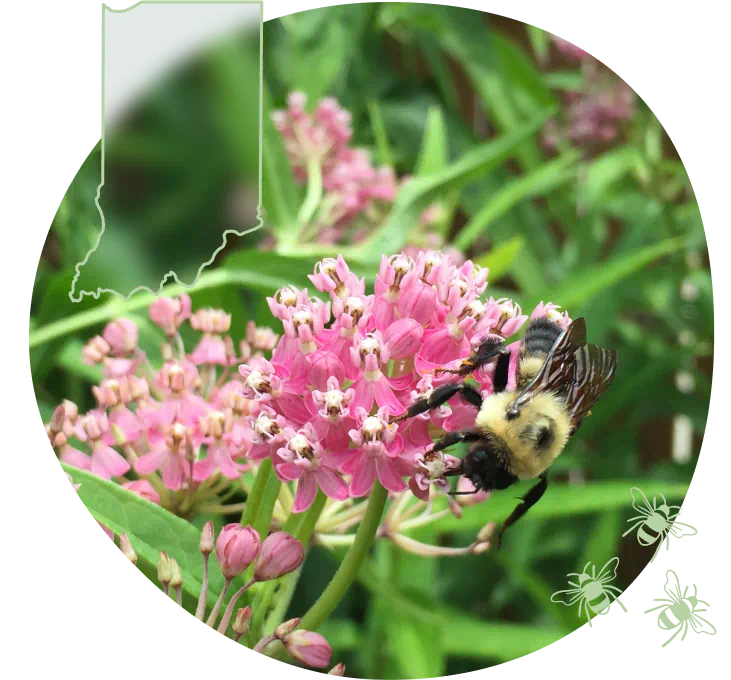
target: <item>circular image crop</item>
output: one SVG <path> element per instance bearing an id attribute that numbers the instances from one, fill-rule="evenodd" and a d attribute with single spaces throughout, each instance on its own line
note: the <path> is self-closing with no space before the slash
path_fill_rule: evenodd
<path id="1" fill-rule="evenodd" d="M 660 122 L 627 83 L 587 52 L 540 29 L 494 15 L 439 5 L 368 2 L 304 12 L 265 23 L 261 62 L 248 36 L 217 43 L 156 84 L 127 115 L 112 141 L 91 151 L 59 207 L 38 265 L 31 312 L 30 352 L 35 391 L 50 443 L 79 497 L 122 553 L 186 611 L 238 643 L 290 664 L 356 678 L 427 678 L 467 672 L 506 662 L 545 647 L 602 614 L 621 615 L 621 594 L 655 555 L 696 530 L 675 522 L 695 468 L 708 412 L 713 354 L 712 288 L 703 225 L 687 173 Z M 262 68 L 262 148 L 258 146 L 257 98 L 241 88 Z M 105 234 L 95 201 L 103 163 Z M 75 291 L 117 290 L 70 301 Z M 174 269 L 182 284 L 168 278 L 157 296 L 161 275 Z"/>

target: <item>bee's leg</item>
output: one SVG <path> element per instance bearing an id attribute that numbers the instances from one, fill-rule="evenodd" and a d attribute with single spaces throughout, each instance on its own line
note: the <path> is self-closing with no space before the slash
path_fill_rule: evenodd
<path id="1" fill-rule="evenodd" d="M 432 410 L 441 406 L 454 396 L 459 393 L 471 404 L 479 409 L 482 405 L 482 398 L 479 392 L 474 388 L 469 385 L 461 383 L 446 383 L 434 389 L 428 397 L 419 399 L 410 406 L 404 414 L 392 420 L 391 422 L 398 422 Z"/>
<path id="2" fill-rule="evenodd" d="M 507 384 L 507 367 L 509 363 L 510 354 L 501 338 L 488 337 L 475 347 L 456 369 L 447 369 L 439 368 L 434 371 L 435 376 L 446 373 L 464 376 L 470 375 L 482 366 L 497 358 L 499 360 L 504 357 L 505 367 L 504 366 L 505 378 Z"/>
<path id="3" fill-rule="evenodd" d="M 458 443 L 465 442 L 472 442 L 479 441 L 481 437 L 479 433 L 467 430 L 469 431 L 455 432 L 450 432 L 435 442 L 429 450 L 429 452 L 438 452 L 450 447 Z M 453 474 L 462 474 L 456 472 Z"/>
<path id="4" fill-rule="evenodd" d="M 529 509 L 539 501 L 547 489 L 547 476 L 545 472 L 540 475 L 540 481 L 529 490 L 521 500 L 521 502 L 505 521 L 500 529 L 497 533 L 495 540 L 496 548 L 499 548 L 505 531 L 527 513 Z"/>

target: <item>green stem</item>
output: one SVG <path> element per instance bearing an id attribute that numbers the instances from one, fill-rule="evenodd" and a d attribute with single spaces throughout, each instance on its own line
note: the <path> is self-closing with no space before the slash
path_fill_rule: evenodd
<path id="1" fill-rule="evenodd" d="M 376 480 L 371 492 L 366 513 L 357 531 L 354 542 L 328 586 L 308 612 L 302 617 L 301 628 L 307 630 L 315 630 L 324 622 L 344 596 L 356 576 L 361 565 L 366 557 L 375 537 L 389 492 Z"/>
<path id="2" fill-rule="evenodd" d="M 149 306 L 158 296 L 147 293 L 139 293 L 128 299 L 114 298 L 104 304 L 82 312 L 65 317 L 41 327 L 29 333 L 29 347 L 32 348 L 82 329 Z M 219 269 L 202 273 L 193 287 L 180 284 L 176 284 L 165 287 L 160 296 L 168 297 L 179 295 L 194 288 L 196 292 L 207 289 L 228 285 L 241 285 L 270 293 L 274 289 L 281 287 L 281 280 L 270 277 L 260 272 L 237 270 Z"/>
<path id="3" fill-rule="evenodd" d="M 314 159 L 308 160 L 307 169 L 307 179 L 308 179 L 306 195 L 298 213 L 297 220 L 299 231 L 298 241 L 306 229 L 313 217 L 322 198 L 323 193 L 322 184 L 322 173 L 319 159 Z"/>
<path id="4" fill-rule="evenodd" d="M 270 478 L 274 474 L 271 459 L 265 458 L 259 466 L 253 486 L 250 493 L 247 498 L 246 504 L 240 522 L 242 526 L 252 525 L 257 517 L 260 505 Z"/>

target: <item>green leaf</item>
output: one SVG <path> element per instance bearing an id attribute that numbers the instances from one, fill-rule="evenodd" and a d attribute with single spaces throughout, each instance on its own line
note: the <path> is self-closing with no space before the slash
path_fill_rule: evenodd
<path id="1" fill-rule="evenodd" d="M 137 554 L 153 565 L 157 563 L 160 551 L 164 551 L 178 562 L 183 576 L 183 589 L 194 597 L 198 597 L 201 588 L 203 569 L 203 560 L 199 549 L 200 531 L 191 524 L 159 506 L 125 489 L 117 484 L 73 467 L 61 464 L 72 477 L 74 482 L 81 485 L 78 490 L 79 497 L 95 519 L 117 534 L 126 533 Z M 214 605 L 223 584 L 223 577 L 215 560 L 210 560 L 208 603 Z"/>
<path id="2" fill-rule="evenodd" d="M 623 523 L 622 513 L 619 509 L 599 514 L 594 523 L 593 528 L 580 559 L 576 565 L 577 573 L 581 573 L 585 565 L 589 562 L 593 562 L 599 569 L 616 554 L 618 547 L 618 541 L 621 535 Z"/>
<path id="3" fill-rule="evenodd" d="M 510 271 L 513 264 L 515 262 L 524 246 L 524 239 L 518 236 L 496 246 L 485 254 L 473 259 L 476 264 L 489 269 L 489 274 L 488 278 L 491 285 L 492 284 Z"/>
<path id="4" fill-rule="evenodd" d="M 371 261 L 379 261 L 382 253 L 398 252 L 406 241 L 409 232 L 417 222 L 420 214 L 430 203 L 449 192 L 463 187 L 474 181 L 509 158 L 518 145 L 537 131 L 546 119 L 546 114 L 542 115 L 515 131 L 488 142 L 466 153 L 462 158 L 435 174 L 412 179 L 399 193 L 392 211 L 384 223 L 362 246 L 363 257 Z"/>
<path id="5" fill-rule="evenodd" d="M 685 239 L 681 237 L 668 239 L 654 245 L 646 247 L 630 255 L 620 254 L 595 265 L 588 267 L 566 279 L 549 291 L 537 292 L 528 295 L 527 309 L 531 308 L 541 300 L 553 302 L 572 312 L 583 304 L 639 271 L 645 268 L 656 260 L 666 255 L 676 252 L 684 247 Z"/>
<path id="6" fill-rule="evenodd" d="M 467 250 L 493 222 L 522 200 L 544 195 L 549 193 L 576 176 L 574 166 L 580 158 L 580 153 L 574 149 L 550 161 L 538 166 L 526 174 L 511 181 L 495 194 L 472 218 L 460 231 L 454 241 L 454 245 L 461 250 Z"/>
<path id="7" fill-rule="evenodd" d="M 629 174 L 641 160 L 638 150 L 634 147 L 624 146 L 604 153 L 586 166 L 586 176 L 583 182 L 579 185 L 578 196 L 579 201 L 587 206 L 593 207 L 601 203 L 602 199 L 613 186 Z"/>
<path id="8" fill-rule="evenodd" d="M 444 169 L 448 164 L 448 144 L 444 117 L 440 108 L 432 106 L 428 111 L 425 129 L 421 147 L 415 167 L 414 174 L 417 177 L 432 175 Z"/>
<path id="9" fill-rule="evenodd" d="M 388 138 L 388 134 L 386 128 L 380 106 L 376 100 L 368 100 L 367 104 L 371 125 L 375 139 L 377 152 L 377 160 L 380 165 L 393 166 L 394 159 Z"/>
<path id="10" fill-rule="evenodd" d="M 581 485 L 551 483 L 544 497 L 531 510 L 525 521 L 532 519 L 565 517 L 606 511 L 630 507 L 631 503 L 629 489 L 637 483 L 635 479 L 593 482 Z M 465 510 L 463 518 L 446 517 L 437 524 L 441 533 L 464 530 L 472 532 L 478 530 L 489 521 L 501 522 L 513 511 L 517 503 L 516 498 L 534 483 L 523 481 L 517 489 L 511 488 L 502 493 L 494 493 L 487 502 Z M 668 483 L 657 481 L 642 480 L 642 488 L 648 496 L 664 493 L 668 499 L 684 499 L 689 483 Z M 505 541 L 510 540 L 508 531 Z"/>

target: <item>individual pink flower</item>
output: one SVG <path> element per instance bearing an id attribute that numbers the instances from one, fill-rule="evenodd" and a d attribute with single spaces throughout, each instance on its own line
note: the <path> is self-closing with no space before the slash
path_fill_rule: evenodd
<path id="1" fill-rule="evenodd" d="M 217 470 L 225 477 L 232 479 L 239 478 L 245 467 L 235 462 L 236 447 L 231 445 L 229 441 L 224 438 L 226 431 L 226 415 L 220 411 L 211 411 L 201 419 L 201 432 L 207 444 L 206 459 L 196 461 L 194 465 L 193 478 L 196 482 L 203 481 L 209 477 Z"/>
<path id="2" fill-rule="evenodd" d="M 329 293 L 337 297 L 344 298 L 349 295 L 361 293 L 364 288 L 364 282 L 360 281 L 350 270 L 341 254 L 337 259 L 326 258 L 316 264 L 314 274 L 307 276 L 319 291 Z"/>
<path id="3" fill-rule="evenodd" d="M 396 309 L 400 299 L 401 292 L 407 289 L 417 281 L 417 274 L 412 259 L 402 253 L 391 257 L 382 256 L 379 270 L 374 286 L 376 297 L 374 308 L 375 325 L 378 330 L 385 330 L 395 319 Z"/>
<path id="4" fill-rule="evenodd" d="M 384 488 L 394 492 L 401 492 L 407 488 L 401 477 L 408 473 L 408 464 L 399 458 L 403 448 L 403 439 L 398 433 L 398 426 L 394 423 L 388 424 L 390 414 L 388 408 L 380 408 L 376 415 L 370 416 L 364 408 L 358 408 L 355 415 L 356 427 L 349 432 L 351 440 L 358 447 L 341 466 L 341 471 L 351 475 L 350 494 L 354 497 L 367 496 L 377 476 Z"/>
<path id="5" fill-rule="evenodd" d="M 255 568 L 254 577 L 259 581 L 274 580 L 294 571 L 304 562 L 304 548 L 301 542 L 286 532 L 276 532 L 269 535 L 262 544 Z"/>
<path id="6" fill-rule="evenodd" d="M 350 412 L 350 405 L 355 395 L 355 391 L 351 388 L 344 390 L 340 390 L 341 379 L 332 375 L 327 381 L 325 391 L 312 390 L 312 407 L 315 416 L 310 422 L 327 451 L 338 452 L 347 450 L 349 442 L 348 432 L 353 422 Z"/>
<path id="7" fill-rule="evenodd" d="M 355 392 L 351 407 L 351 412 L 361 407 L 369 412 L 375 402 L 380 407 L 388 407 L 393 415 L 399 415 L 406 411 L 393 390 L 402 390 L 409 386 L 412 378 L 408 375 L 400 378 L 390 379 L 382 372 L 382 366 L 388 364 L 390 357 L 390 347 L 384 342 L 383 337 L 378 330 L 361 339 L 356 336 L 356 341 L 351 349 L 351 357 L 354 365 L 358 366 L 360 371 L 352 386 Z"/>
<path id="8" fill-rule="evenodd" d="M 449 492 L 450 488 L 449 482 L 445 477 L 450 471 L 455 470 L 462 464 L 460 459 L 450 455 L 429 450 L 424 453 L 416 455 L 414 459 L 415 472 L 409 481 L 409 487 L 414 495 L 421 500 L 429 501 L 431 487 L 435 485 L 443 492 Z"/>
<path id="9" fill-rule="evenodd" d="M 247 569 L 256 558 L 259 552 L 260 540 L 258 532 L 250 526 L 243 527 L 237 523 L 232 523 L 225 526 L 220 532 L 216 542 L 216 555 L 223 574 L 226 579 L 233 579 Z"/>
<path id="10" fill-rule="evenodd" d="M 161 503 L 159 495 L 152 486 L 148 480 L 136 480 L 123 484 L 124 488 L 136 494 L 145 499 L 157 504 Z"/>
<path id="11" fill-rule="evenodd" d="M 101 411 L 95 410 L 88 413 L 80 418 L 80 426 L 78 430 L 79 437 L 88 441 L 92 449 L 91 472 L 105 479 L 109 479 L 114 476 L 124 475 L 130 468 L 129 462 L 115 450 L 104 441 L 105 436 L 109 430 L 109 421 L 107 415 Z"/>
<path id="12" fill-rule="evenodd" d="M 230 434 L 223 436 L 233 447 L 240 450 L 246 447 L 246 454 L 249 459 L 256 461 L 271 456 L 279 447 L 284 439 L 282 433 L 287 424 L 286 418 L 266 405 L 260 407 L 256 415 L 252 415 L 245 418 L 241 428 L 234 428 Z"/>
<path id="13" fill-rule="evenodd" d="M 318 487 L 329 497 L 340 501 L 348 497 L 348 486 L 336 470 L 336 462 L 326 455 L 318 440 L 316 430 L 309 424 L 298 431 L 286 427 L 282 433 L 284 442 L 277 452 L 279 457 L 283 462 L 275 465 L 275 469 L 279 477 L 284 481 L 298 480 L 297 489 L 292 510 L 295 514 L 308 509 L 314 500 Z"/>
<path id="14" fill-rule="evenodd" d="M 175 422 L 171 425 L 161 427 L 159 432 L 151 443 L 151 451 L 140 457 L 135 464 L 135 470 L 142 475 L 150 474 L 159 469 L 162 474 L 162 481 L 169 490 L 178 491 L 189 478 L 192 464 L 189 454 L 192 447 L 191 429 L 179 422 Z"/>
<path id="15" fill-rule="evenodd" d="M 545 303 L 541 301 L 530 315 L 530 322 L 540 318 L 545 318 L 558 324 L 562 329 L 566 329 L 571 324 L 572 320 L 569 316 L 567 310 L 562 313 L 559 310 L 559 306 L 551 302 Z"/>
<path id="16" fill-rule="evenodd" d="M 183 322 L 190 317 L 192 305 L 190 296 L 186 294 L 182 294 L 177 298 L 159 297 L 149 306 L 149 315 L 151 320 L 162 329 L 165 334 L 169 337 L 174 336 Z"/>
<path id="17" fill-rule="evenodd" d="M 137 349 L 138 337 L 138 325 L 129 319 L 120 319 L 107 324 L 104 330 L 104 339 L 108 344 L 113 354 L 117 356 L 125 356 L 131 354 Z"/>

